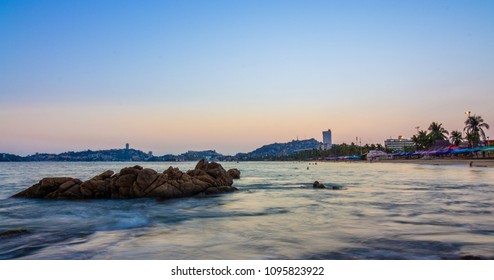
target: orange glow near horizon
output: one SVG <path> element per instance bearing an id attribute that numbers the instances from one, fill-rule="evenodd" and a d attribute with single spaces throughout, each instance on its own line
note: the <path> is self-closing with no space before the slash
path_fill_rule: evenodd
<path id="1" fill-rule="evenodd" d="M 9 115 L 12 120 L 2 123 L 2 129 L 5 133 L 2 141 L 14 143 L 10 148 L 22 143 L 14 139 L 24 139 L 23 146 L 30 146 L 23 154 L 38 152 L 61 152 L 73 150 L 122 148 L 125 143 L 130 143 L 131 147 L 146 151 L 152 151 L 157 155 L 170 153 L 175 154 L 191 150 L 214 149 L 221 153 L 232 154 L 239 152 L 248 152 L 267 144 L 288 142 L 297 138 L 302 139 L 314 138 L 322 142 L 322 131 L 329 128 L 333 131 L 333 143 L 354 142 L 357 136 L 362 138 L 362 144 L 382 143 L 386 138 L 404 135 L 408 139 L 415 131 L 415 127 L 418 122 L 410 111 L 390 108 L 383 108 L 378 110 L 386 110 L 387 114 L 370 114 L 374 109 L 368 110 L 363 107 L 352 109 L 328 110 L 324 104 L 313 105 L 311 109 L 300 103 L 296 105 L 287 104 L 277 107 L 266 105 L 247 104 L 243 106 L 205 107 L 201 104 L 190 104 L 185 111 L 183 106 L 161 110 L 159 104 L 147 106 L 112 105 L 104 104 L 72 106 L 48 106 L 12 108 L 4 108 L 0 115 L 5 120 Z M 461 129 L 463 116 L 457 116 L 452 122 L 441 121 L 448 130 Z M 423 118 L 421 126 L 426 129 L 428 116 Z M 403 118 L 409 119 L 407 128 L 403 126 Z M 457 127 L 448 127 L 453 121 Z"/>

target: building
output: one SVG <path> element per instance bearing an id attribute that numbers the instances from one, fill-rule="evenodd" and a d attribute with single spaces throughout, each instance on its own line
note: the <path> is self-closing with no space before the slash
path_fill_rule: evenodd
<path id="1" fill-rule="evenodd" d="M 409 139 L 405 139 L 403 136 L 399 136 L 398 139 L 389 139 L 385 140 L 384 145 L 385 143 L 385 148 L 396 152 L 401 151 L 405 151 L 406 148 L 412 148 L 415 146 L 414 145 L 413 141 Z"/>
<path id="2" fill-rule="evenodd" d="M 129 143 L 126 143 L 125 145 L 125 149 L 128 150 L 129 150 L 129 145 L 130 147 Z"/>
<path id="3" fill-rule="evenodd" d="M 332 133 L 330 129 L 326 130 L 328 131 L 324 131 L 322 132 L 323 138 L 323 143 L 321 147 L 323 150 L 327 150 L 331 148 L 332 146 Z"/>

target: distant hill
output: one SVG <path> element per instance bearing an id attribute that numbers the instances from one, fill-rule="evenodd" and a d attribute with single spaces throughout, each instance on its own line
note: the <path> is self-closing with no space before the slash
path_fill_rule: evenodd
<path id="1" fill-rule="evenodd" d="M 91 150 L 75 152 L 72 151 L 59 154 L 38 153 L 24 157 L 17 156 L 16 161 L 144 161 L 148 160 L 151 156 L 141 151 L 133 149 L 113 149 L 109 150 L 105 150 L 91 151 Z"/>
<path id="2" fill-rule="evenodd" d="M 89 150 L 76 152 L 72 151 L 59 154 L 38 153 L 24 157 L 10 154 L 0 153 L 0 161 L 196 161 L 204 158 L 213 161 L 258 160 L 268 160 L 292 155 L 302 151 L 317 149 L 320 147 L 321 143 L 314 139 L 296 140 L 286 143 L 275 143 L 263 146 L 249 153 L 239 153 L 233 156 L 226 156 L 219 153 L 214 150 L 196 151 L 190 151 L 177 155 L 168 154 L 161 156 L 153 156 L 140 150 L 130 149 L 121 149 L 101 150 L 95 151 Z"/>
<path id="3" fill-rule="evenodd" d="M 21 161 L 24 159 L 20 156 L 11 154 L 4 153 L 0 153 L 0 162 L 8 162 Z"/>
<path id="4" fill-rule="evenodd" d="M 158 156 L 150 158 L 149 161 L 197 161 L 201 159 L 205 159 L 215 161 L 220 161 L 224 159 L 226 157 L 223 155 L 218 153 L 214 150 L 208 150 L 204 151 L 189 151 L 185 153 L 178 155 L 172 155 L 170 154 L 162 156 Z"/>
<path id="5" fill-rule="evenodd" d="M 239 160 L 255 160 L 272 159 L 270 158 L 289 156 L 302 151 L 309 150 L 318 149 L 321 145 L 321 143 L 313 138 L 306 140 L 294 140 L 290 142 L 286 143 L 275 143 L 263 146 L 251 152 L 247 153 L 240 153 L 234 156 Z"/>
<path id="6" fill-rule="evenodd" d="M 152 156 L 139 150 L 131 149 L 113 149 L 109 150 L 90 151 L 92 150 L 77 152 L 68 152 L 60 154 L 57 156 L 61 161 L 65 160 L 80 161 L 144 161 L 148 159 Z"/>

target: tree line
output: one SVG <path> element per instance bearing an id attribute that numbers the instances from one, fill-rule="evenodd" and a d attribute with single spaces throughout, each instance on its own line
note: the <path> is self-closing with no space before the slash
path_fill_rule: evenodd
<path id="1" fill-rule="evenodd" d="M 426 150 L 431 148 L 437 140 L 449 140 L 451 144 L 460 145 L 465 139 L 468 143 L 469 147 L 477 147 L 480 143 L 485 141 L 486 137 L 484 129 L 490 129 L 489 124 L 485 123 L 481 116 L 474 115 L 472 116 L 468 115 L 467 119 L 465 120 L 463 132 L 455 130 L 450 133 L 442 126 L 442 123 L 432 122 L 427 131 L 423 130 L 419 130 L 411 139 L 415 145 L 417 150 Z"/>
<path id="2" fill-rule="evenodd" d="M 415 148 L 411 147 L 405 147 L 405 152 L 430 149 L 436 142 L 436 140 L 449 140 L 450 143 L 459 146 L 464 140 L 468 142 L 469 147 L 476 147 L 482 142 L 486 140 L 485 130 L 490 129 L 489 124 L 485 123 L 482 117 L 475 115 L 471 116 L 469 115 L 465 121 L 465 126 L 463 131 L 451 131 L 451 133 L 444 128 L 441 123 L 433 122 L 429 126 L 427 131 L 419 130 L 416 135 L 413 135 L 411 139 L 415 143 Z M 272 157 L 268 160 L 301 160 L 327 158 L 336 157 L 358 155 L 362 155 L 367 153 L 371 150 L 380 150 L 389 153 L 393 152 L 380 144 L 367 144 L 360 146 L 353 143 L 347 144 L 332 145 L 330 149 L 325 150 L 319 149 L 305 150 L 289 156 Z"/>

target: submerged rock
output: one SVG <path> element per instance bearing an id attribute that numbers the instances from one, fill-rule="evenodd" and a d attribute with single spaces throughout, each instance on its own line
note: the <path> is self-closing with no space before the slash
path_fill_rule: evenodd
<path id="1" fill-rule="evenodd" d="M 124 168 L 114 175 L 113 171 L 106 171 L 84 182 L 78 179 L 67 177 L 44 178 L 31 187 L 14 195 L 13 197 L 59 199 L 123 199 L 147 197 L 162 198 L 188 197 L 198 195 L 216 194 L 234 191 L 238 188 L 232 187 L 233 177 L 219 164 L 215 162 L 209 162 L 203 159 L 198 162 L 195 168 L 184 173 L 177 168 L 170 167 L 162 173 L 136 165 L 137 166 Z"/>
<path id="2" fill-rule="evenodd" d="M 313 188 L 326 188 L 325 186 L 317 181 L 316 180 L 313 184 Z"/>
<path id="3" fill-rule="evenodd" d="M 315 181 L 313 184 L 313 188 L 321 188 L 336 190 L 342 190 L 346 188 L 342 186 L 341 185 L 333 184 L 330 183 L 326 185 L 319 183 L 321 182 Z"/>
<path id="4" fill-rule="evenodd" d="M 9 236 L 18 235 L 30 232 L 26 229 L 20 228 L 17 229 L 12 229 L 8 230 L 0 231 L 0 237 L 3 236 Z"/>
<path id="5" fill-rule="evenodd" d="M 333 190 L 341 190 L 345 189 L 345 187 L 340 185 L 335 184 L 331 184 L 327 187 Z"/>
<path id="6" fill-rule="evenodd" d="M 230 169 L 226 172 L 234 179 L 240 179 L 240 171 L 236 168 L 231 168 L 233 169 Z"/>

